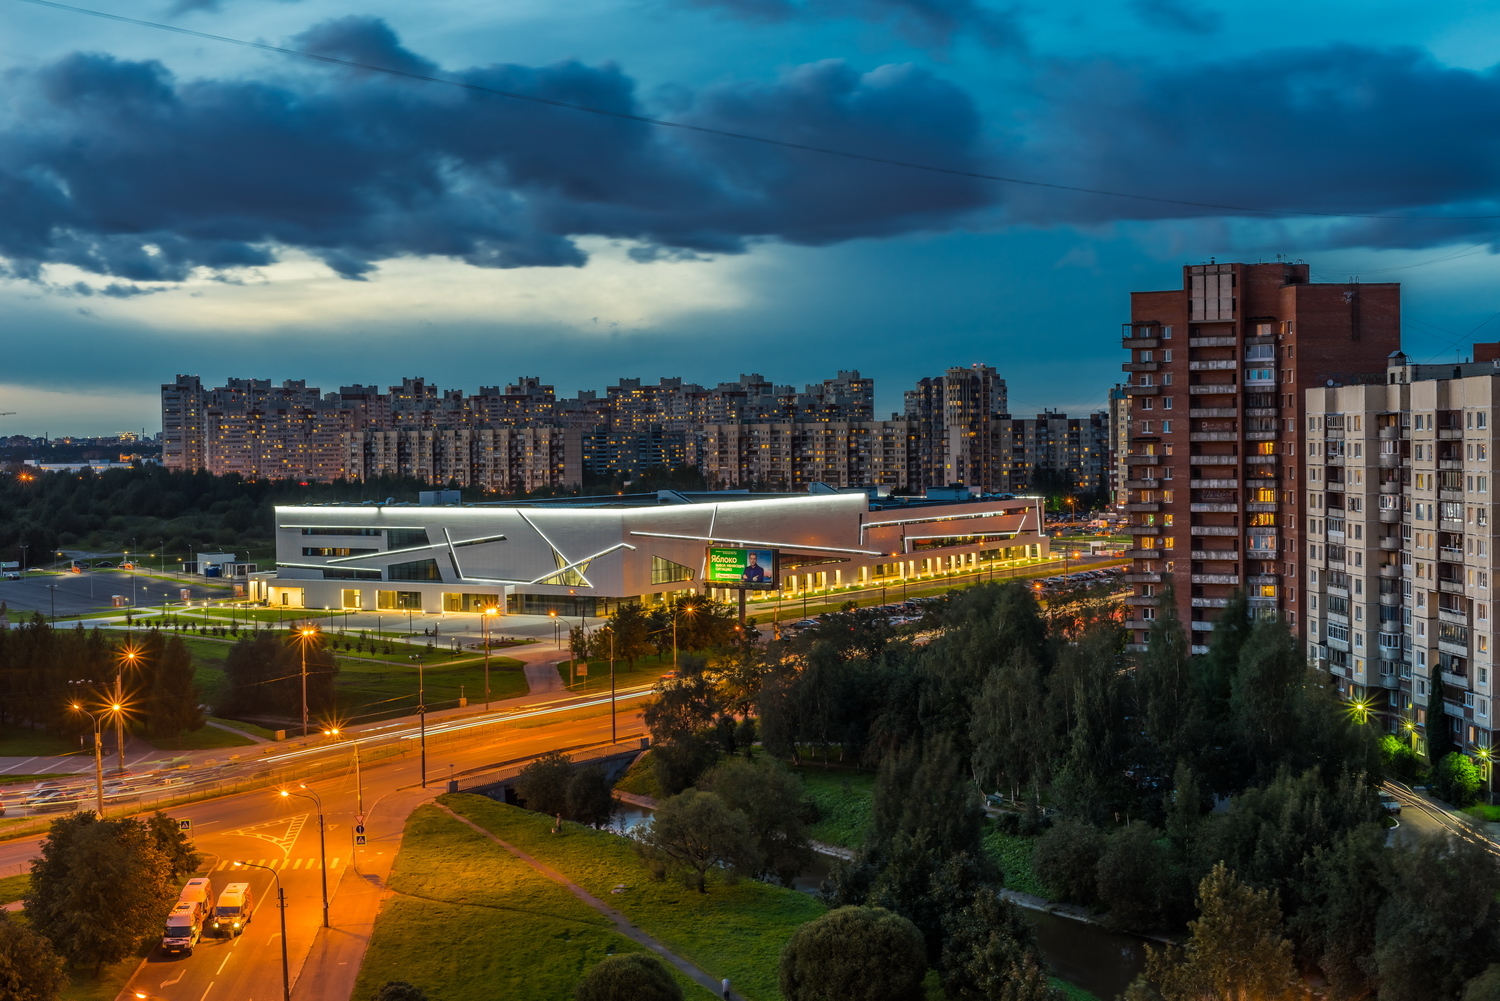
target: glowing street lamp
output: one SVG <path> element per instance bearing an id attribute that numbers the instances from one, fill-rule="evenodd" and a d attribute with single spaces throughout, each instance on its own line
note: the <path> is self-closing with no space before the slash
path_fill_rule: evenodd
<path id="1" fill-rule="evenodd" d="M 261 868 L 271 873 L 276 883 L 278 901 L 280 912 L 283 989 L 284 1001 L 290 1001 L 290 988 L 288 950 L 286 928 L 286 902 L 283 889 L 280 883 L 278 874 L 275 869 L 269 866 L 238 860 L 233 861 L 234 868 L 245 867 Z"/>
<path id="2" fill-rule="evenodd" d="M 88 716 L 94 726 L 94 752 L 96 768 L 96 810 L 101 821 L 104 816 L 104 803 L 102 757 L 102 712 L 98 715 L 84 708 L 81 704 L 73 702 L 71 708 Z M 120 703 L 113 703 L 106 710 L 114 712 L 118 717 L 124 707 Z"/>
<path id="3" fill-rule="evenodd" d="M 296 796 L 313 800 L 317 804 L 318 812 L 320 851 L 320 871 L 322 891 L 323 924 L 325 928 L 331 927 L 329 920 L 329 906 L 327 884 L 327 874 L 324 815 L 320 796 L 304 784 L 298 784 L 305 792 L 295 792 L 285 789 L 280 789 L 280 796 L 284 799 Z"/>
<path id="4" fill-rule="evenodd" d="M 487 605 L 484 609 L 481 619 L 483 627 L 485 686 L 484 698 L 486 711 L 490 708 L 491 697 L 490 674 L 490 618 L 498 614 L 498 607 L 494 605 Z"/>
<path id="5" fill-rule="evenodd" d="M 309 732 L 309 722 L 307 688 L 307 646 L 317 634 L 317 629 L 311 625 L 300 628 L 297 632 L 301 655 L 301 686 L 302 708 L 302 735 L 307 736 Z"/>

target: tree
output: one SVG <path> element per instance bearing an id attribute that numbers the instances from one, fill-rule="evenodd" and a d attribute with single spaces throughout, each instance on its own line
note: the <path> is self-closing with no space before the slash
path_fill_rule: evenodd
<path id="1" fill-rule="evenodd" d="M 1299 879 L 1301 903 L 1288 922 L 1300 959 L 1322 970 L 1332 994 L 1340 998 L 1363 998 L 1371 992 L 1377 917 L 1387 891 L 1386 830 L 1375 823 L 1359 825 L 1329 845 L 1317 847 L 1305 858 Z"/>
<path id="2" fill-rule="evenodd" d="M 961 852 L 978 853 L 981 849 L 983 812 L 980 797 L 967 772 L 965 759 L 950 734 L 940 733 L 930 738 L 919 751 L 914 748 L 885 756 L 874 789 L 869 843 L 877 852 L 892 843 L 898 834 L 913 836 L 922 831 L 929 845 L 946 854 Z"/>
<path id="3" fill-rule="evenodd" d="M 1422 839 L 1413 849 L 1394 855 L 1386 881 L 1387 896 L 1380 908 L 1376 924 L 1374 963 L 1381 1001 L 1418 1001 L 1422 999 L 1456 997 L 1464 984 L 1500 958 L 1495 929 L 1500 913 L 1500 871 L 1486 845 L 1441 835 Z"/>
<path id="4" fill-rule="evenodd" d="M 53 942 L 72 964 L 93 964 L 96 977 L 105 964 L 119 961 L 132 954 L 145 937 L 157 932 L 175 896 L 171 864 L 144 823 L 132 819 L 100 820 L 92 813 L 79 813 L 54 821 L 33 865 L 25 909 L 33 928 Z"/>
<path id="5" fill-rule="evenodd" d="M 1263 780 L 1272 776 L 1288 748 L 1295 746 L 1298 719 L 1296 703 L 1299 685 L 1306 670 L 1306 659 L 1296 638 L 1282 619 L 1274 618 L 1256 622 L 1242 649 L 1238 668 L 1231 682 L 1229 708 L 1241 754 L 1237 757 L 1247 775 Z"/>
<path id="6" fill-rule="evenodd" d="M 1047 830 L 1036 842 L 1033 858 L 1033 870 L 1042 884 L 1066 900 L 1086 905 L 1097 901 L 1097 864 L 1105 846 L 1106 838 L 1102 831 L 1087 821 L 1075 819 L 1063 819 Z"/>
<path id="7" fill-rule="evenodd" d="M 25 925 L 11 918 L 8 913 L 0 910 L 0 998 L 4 1001 L 54 1001 L 68 982 L 62 959 L 53 949 L 48 940 Z"/>
<path id="8" fill-rule="evenodd" d="M 718 757 L 718 747 L 711 732 L 721 707 L 713 683 L 700 673 L 693 672 L 674 679 L 663 679 L 656 687 L 656 699 L 644 708 L 643 718 L 652 736 L 652 753 L 650 758 L 659 786 L 671 795 L 691 786 Z"/>
<path id="9" fill-rule="evenodd" d="M 596 764 L 582 767 L 574 767 L 567 786 L 565 816 L 574 822 L 598 828 L 604 828 L 610 824 L 618 806 L 612 787 L 603 769 Z"/>
<path id="10" fill-rule="evenodd" d="M 514 786 L 517 796 L 523 801 L 527 809 L 550 816 L 568 813 L 568 794 L 574 771 L 573 762 L 561 752 L 551 752 L 534 760 L 523 768 L 514 781 Z"/>
<path id="11" fill-rule="evenodd" d="M 1051 721 L 1045 711 L 1043 669 L 1037 658 L 1028 650 L 1016 650 L 984 680 L 970 728 L 974 764 L 982 779 L 1008 789 L 1013 799 L 1032 781 L 1044 777 L 1051 734 Z"/>
<path id="12" fill-rule="evenodd" d="M 587 971 L 575 990 L 575 1001 L 682 1001 L 683 993 L 672 973 L 660 959 L 648 953 L 626 953 L 605 958 Z"/>
<path id="13" fill-rule="evenodd" d="M 428 1001 L 427 994 L 419 988 L 405 981 L 387 981 L 375 994 L 374 1001 Z"/>
<path id="14" fill-rule="evenodd" d="M 1149 765 L 1157 776 L 1164 777 L 1166 768 L 1193 751 L 1194 736 L 1201 725 L 1197 695 L 1193 685 L 1190 664 L 1190 645 L 1177 612 L 1174 589 L 1168 584 L 1157 602 L 1157 614 L 1147 635 L 1146 649 L 1136 657 L 1135 681 L 1145 747 L 1149 749 Z"/>
<path id="15" fill-rule="evenodd" d="M 785 1001 L 921 1001 L 922 981 L 927 967 L 922 937 L 910 921 L 883 909 L 865 907 L 840 907 L 798 927 L 782 951 L 780 962 L 780 988 Z"/>
<path id="16" fill-rule="evenodd" d="M 1478 770 L 1472 761 L 1461 752 L 1453 751 L 1442 757 L 1434 768 L 1432 778 L 1432 791 L 1439 799 L 1461 808 L 1471 805 L 1475 800 L 1481 784 Z"/>
<path id="17" fill-rule="evenodd" d="M 186 834 L 180 829 L 175 821 L 160 811 L 156 811 L 144 821 L 156 846 L 166 861 L 170 880 L 175 882 L 196 871 L 200 865 L 201 857 Z"/>
<path id="18" fill-rule="evenodd" d="M 1246 1001 L 1289 1001 L 1300 993 L 1300 979 L 1293 964 L 1291 943 L 1283 935 L 1280 908 L 1271 892 L 1250 888 L 1219 862 L 1198 887 L 1199 918 L 1189 923 L 1190 937 L 1185 949 L 1148 950 L 1147 977 L 1158 984 L 1164 1001 L 1200 1001 L 1205 998 Z"/>
<path id="19" fill-rule="evenodd" d="M 1162 832 L 1140 821 L 1133 821 L 1111 833 L 1097 862 L 1095 876 L 1099 900 L 1108 910 L 1108 924 L 1116 930 L 1147 931 L 1167 927 L 1186 893 L 1178 890 L 1181 874 L 1171 857 Z"/>
<path id="20" fill-rule="evenodd" d="M 815 857 L 807 831 L 807 821 L 817 809 L 804 794 L 801 781 L 776 760 L 754 762 L 741 758 L 730 758 L 712 769 L 699 784 L 700 788 L 717 794 L 729 808 L 746 814 L 755 840 L 761 868 L 758 875 L 771 875 L 787 886 Z"/>
<path id="21" fill-rule="evenodd" d="M 729 809 L 717 795 L 692 788 L 660 804 L 644 834 L 638 839 L 637 848 L 662 872 L 675 871 L 685 875 L 701 894 L 706 892 L 709 873 L 725 870 L 732 874 L 757 871 L 760 863 L 748 818 L 742 812 Z"/>
<path id="22" fill-rule="evenodd" d="M 938 967 L 945 996 L 956 1001 L 990 1001 L 997 998 L 1031 1001 L 1052 1001 L 1057 998 L 1035 958 L 1036 945 L 1033 927 L 1015 905 L 1001 899 L 992 888 L 987 887 L 975 893 L 967 905 L 950 913 L 944 922 L 944 934 Z"/>
<path id="23" fill-rule="evenodd" d="M 638 603 L 626 603 L 618 606 L 607 625 L 603 626 L 598 632 L 601 644 L 608 644 L 612 635 L 614 641 L 613 656 L 626 662 L 632 670 L 637 659 L 651 652 L 646 614 Z M 600 649 L 608 650 L 607 645 Z"/>
<path id="24" fill-rule="evenodd" d="M 1500 963 L 1493 963 L 1481 973 L 1466 984 L 1462 997 L 1462 1001 L 1500 1001 Z"/>

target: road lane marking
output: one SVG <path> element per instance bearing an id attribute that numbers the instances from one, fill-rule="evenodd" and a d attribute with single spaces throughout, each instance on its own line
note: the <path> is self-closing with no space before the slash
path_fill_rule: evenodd
<path id="1" fill-rule="evenodd" d="M 203 1001 L 206 998 L 214 985 L 212 981 L 205 990 L 199 1001 Z"/>
<path id="2" fill-rule="evenodd" d="M 337 868 L 340 862 L 340 857 L 335 857 L 330 864 L 330 868 Z"/>
<path id="3" fill-rule="evenodd" d="M 299 858 L 294 861 L 293 866 L 294 869 L 300 869 L 303 860 Z"/>
<path id="4" fill-rule="evenodd" d="M 220 974 L 229 961 L 233 956 L 232 950 L 225 958 L 216 972 L 216 976 Z"/>
<path id="5" fill-rule="evenodd" d="M 184 969 L 179 971 L 177 977 L 171 980 L 162 982 L 161 987 L 164 988 L 174 985 L 179 982 L 184 978 L 186 970 Z"/>

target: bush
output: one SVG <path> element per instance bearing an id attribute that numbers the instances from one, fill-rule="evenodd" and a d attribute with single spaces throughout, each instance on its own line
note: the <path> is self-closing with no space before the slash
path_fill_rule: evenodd
<path id="1" fill-rule="evenodd" d="M 1116 930 L 1129 929 L 1142 931 L 1164 927 L 1179 901 L 1176 890 L 1181 879 L 1160 831 L 1140 821 L 1135 821 L 1110 834 L 1096 867 L 1096 883 L 1099 900 L 1108 910 L 1108 924 Z"/>
<path id="2" fill-rule="evenodd" d="M 568 813 L 568 791 L 573 777 L 574 767 L 570 759 L 560 752 L 552 752 L 535 760 L 522 769 L 514 781 L 514 790 L 526 809 L 551 816 Z"/>
<path id="3" fill-rule="evenodd" d="M 922 982 L 926 972 L 926 951 L 922 935 L 910 921 L 882 908 L 841 907 L 799 927 L 783 949 L 780 961 L 780 987 L 786 1001 L 919 1001 L 923 996 Z"/>
<path id="4" fill-rule="evenodd" d="M 1382 737 L 1380 744 L 1381 755 L 1386 772 L 1389 776 L 1402 782 L 1411 783 L 1418 779 L 1421 769 L 1421 763 L 1416 753 L 1407 742 L 1392 734 L 1388 734 Z"/>
<path id="5" fill-rule="evenodd" d="M 608 957 L 590 968 L 576 988 L 574 1001 L 682 1001 L 683 993 L 672 974 L 661 960 L 652 955 L 644 953 L 630 953 Z"/>
<path id="6" fill-rule="evenodd" d="M 1038 839 L 1032 861 L 1033 869 L 1039 881 L 1060 898 L 1082 904 L 1092 904 L 1097 898 L 1096 868 L 1107 842 L 1102 831 L 1085 821 L 1069 819 L 1058 822 Z"/>
<path id="7" fill-rule="evenodd" d="M 426 993 L 422 990 L 407 982 L 401 981 L 388 981 L 374 994 L 374 1001 L 428 1001 Z"/>
<path id="8" fill-rule="evenodd" d="M 1475 801 L 1480 785 L 1479 771 L 1468 757 L 1459 752 L 1450 752 L 1441 759 L 1433 771 L 1432 782 L 1432 791 L 1439 799 L 1458 807 L 1468 806 Z"/>

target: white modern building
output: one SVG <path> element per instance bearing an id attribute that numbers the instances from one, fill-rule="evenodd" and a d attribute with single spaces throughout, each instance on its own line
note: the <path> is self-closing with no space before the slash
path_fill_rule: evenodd
<path id="1" fill-rule="evenodd" d="M 277 570 L 253 578 L 250 597 L 277 606 L 306 608 L 475 612 L 492 605 L 513 613 L 606 614 L 621 602 L 659 603 L 679 592 L 705 590 L 704 567 L 709 545 L 776 549 L 781 596 L 833 592 L 857 585 L 890 585 L 1046 558 L 1048 550 L 1040 498 L 983 498 L 944 503 L 917 498 L 872 498 L 862 490 L 840 491 L 817 484 L 808 494 L 694 493 L 675 492 L 468 505 L 375 503 L 277 507 L 276 512 Z M 734 591 L 715 594 L 727 602 Z"/>
<path id="2" fill-rule="evenodd" d="M 1305 547 L 1307 640 L 1310 657 L 1335 675 L 1345 697 L 1380 715 L 1391 730 L 1425 738 L 1436 687 L 1441 686 L 1446 724 L 1455 743 L 1487 765 L 1495 727 L 1494 687 L 1495 589 L 1491 551 L 1498 543 L 1493 494 L 1500 398 L 1500 345 L 1475 345 L 1475 362 L 1415 366 L 1400 353 L 1392 354 L 1384 383 L 1307 390 L 1306 466 L 1307 528 Z"/>

